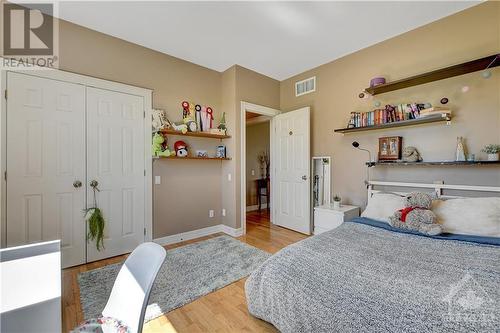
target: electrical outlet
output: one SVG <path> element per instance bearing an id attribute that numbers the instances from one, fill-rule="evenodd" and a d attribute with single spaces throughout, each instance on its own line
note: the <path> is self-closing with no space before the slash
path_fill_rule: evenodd
<path id="1" fill-rule="evenodd" d="M 222 209 L 222 216 L 226 216 L 226 209 Z"/>
<path id="2" fill-rule="evenodd" d="M 251 171 L 251 175 L 254 176 L 255 176 L 255 171 L 253 168 Z"/>
<path id="3" fill-rule="evenodd" d="M 231 172 L 230 174 L 229 172 L 227 177 L 229 182 L 233 179 L 232 178 Z"/>
<path id="4" fill-rule="evenodd" d="M 155 185 L 160 185 L 161 183 L 161 176 L 155 176 Z"/>
<path id="5" fill-rule="evenodd" d="M 209 218 L 213 218 L 215 215 L 215 214 L 214 210 L 209 210 Z"/>

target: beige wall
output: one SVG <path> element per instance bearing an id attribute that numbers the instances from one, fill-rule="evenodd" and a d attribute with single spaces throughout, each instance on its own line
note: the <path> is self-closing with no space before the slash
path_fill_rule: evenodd
<path id="1" fill-rule="evenodd" d="M 262 123 L 247 125 L 246 128 L 246 183 L 246 206 L 257 205 L 258 201 L 257 197 L 256 180 L 265 177 L 265 167 L 262 171 L 257 157 L 262 153 L 270 151 L 270 120 Z M 254 175 L 252 175 L 252 170 L 254 171 Z M 265 198 L 263 198 L 263 202 L 265 202 Z M 261 175 L 263 171 L 264 175 Z"/>
<path id="2" fill-rule="evenodd" d="M 327 155 L 333 158 L 333 193 L 338 193 L 350 203 L 364 205 L 366 198 L 366 190 L 364 186 L 366 153 L 352 149 L 351 142 L 356 141 L 376 155 L 378 137 L 396 135 L 403 136 L 404 145 L 415 145 L 426 160 L 453 160 L 457 136 L 465 136 L 469 150 L 479 158 L 486 158 L 485 154 L 480 152 L 481 147 L 488 143 L 500 143 L 500 69 L 495 69 L 493 77 L 488 80 L 483 79 L 478 72 L 376 96 L 370 99 L 359 99 L 357 94 L 368 85 L 370 78 L 381 75 L 389 80 L 393 80 L 500 52 L 500 2 L 488 2 L 365 49 L 281 82 L 281 109 L 290 110 L 304 106 L 312 106 L 312 154 L 317 155 Z M 373 103 L 380 100 L 381 104 L 409 102 L 430 102 L 437 106 L 442 97 L 449 97 L 454 116 L 451 126 L 433 124 L 382 131 L 376 131 L 344 135 L 332 133 L 334 129 L 346 127 L 350 111 L 368 111 L 374 108 Z M 500 185 L 500 173 L 497 167 L 430 167 L 400 168 L 378 167 L 372 170 L 372 179 L 384 180 L 428 182 L 443 180 L 447 183 L 487 185 Z M 314 75 L 317 77 L 317 92 L 299 97 L 294 97 L 294 82 Z M 471 90 L 464 94 L 460 89 L 467 84 Z"/>
<path id="3" fill-rule="evenodd" d="M 274 108 L 279 108 L 280 100 L 280 82 L 260 74 L 239 66 L 234 66 L 223 73 L 223 111 L 227 112 L 233 136 L 227 143 L 229 149 L 233 157 L 233 160 L 224 165 L 222 180 L 223 185 L 222 196 L 222 206 L 228 210 L 227 215 L 223 220 L 224 224 L 237 228 L 241 228 L 241 176 L 240 169 L 241 165 L 240 156 L 240 148 L 241 144 L 240 135 L 241 107 L 241 101 L 248 102 Z M 232 177 L 232 182 L 228 181 L 227 176 L 230 173 Z M 231 86 L 230 93 L 225 91 L 228 86 Z"/>
<path id="4" fill-rule="evenodd" d="M 60 68 L 69 71 L 153 89 L 153 107 L 165 109 L 172 120 L 182 119 L 180 103 L 185 100 L 213 106 L 218 121 L 221 108 L 222 86 L 221 87 L 222 74 L 218 72 L 103 34 L 69 23 L 60 21 Z M 155 238 L 214 225 L 221 223 L 221 162 L 205 161 L 197 161 L 157 160 L 153 166 L 153 174 L 161 176 L 162 185 L 154 185 L 154 217 L 153 234 Z M 193 150 L 197 148 L 215 151 L 215 146 L 220 143 L 216 140 L 185 139 Z M 214 209 L 216 213 L 215 218 L 208 218 L 208 209 Z M 171 147 L 177 138 L 169 137 L 169 144 Z"/>

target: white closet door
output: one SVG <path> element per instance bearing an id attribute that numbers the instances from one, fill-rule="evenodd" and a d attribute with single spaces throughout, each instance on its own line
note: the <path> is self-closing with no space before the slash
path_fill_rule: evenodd
<path id="1" fill-rule="evenodd" d="M 16 73 L 8 73 L 7 78 L 7 215 L 7 247 L 42 241 L 61 239 L 62 265 L 66 267 L 85 263 L 85 223 L 83 217 L 85 201 L 85 89 L 82 85 L 73 84 Z M 77 181 L 83 182 L 81 187 L 73 184 Z"/>
<path id="2" fill-rule="evenodd" d="M 106 90 L 87 87 L 87 197 L 89 208 L 93 202 L 93 191 L 89 185 L 92 180 L 97 181 L 99 190 L 97 194 L 98 207 L 102 210 L 106 223 L 105 228 L 104 249 L 98 252 L 94 242 L 87 244 L 87 261 L 93 261 L 130 252 L 138 245 L 144 241 L 145 213 L 145 180 L 144 123 L 143 118 L 144 102 L 142 97 Z"/>

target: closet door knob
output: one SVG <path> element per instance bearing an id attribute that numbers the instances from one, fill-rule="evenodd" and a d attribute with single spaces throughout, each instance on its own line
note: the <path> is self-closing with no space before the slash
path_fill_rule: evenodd
<path id="1" fill-rule="evenodd" d="M 73 187 L 76 188 L 80 188 L 82 186 L 82 182 L 78 180 L 77 180 L 73 182 Z"/>
<path id="2" fill-rule="evenodd" d="M 303 179 L 301 180 L 307 180 L 307 176 L 305 175 L 304 174 L 301 178 Z"/>
<path id="3" fill-rule="evenodd" d="M 94 180 L 93 179 L 90 183 L 90 186 L 93 188 L 97 188 L 98 184 L 99 185 L 98 181 Z"/>

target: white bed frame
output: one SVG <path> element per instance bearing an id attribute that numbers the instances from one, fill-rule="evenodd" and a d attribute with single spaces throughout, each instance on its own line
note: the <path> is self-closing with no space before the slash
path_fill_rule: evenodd
<path id="1" fill-rule="evenodd" d="M 443 190 L 475 191 L 480 192 L 491 192 L 500 193 L 500 187 L 484 186 L 458 185 L 446 185 L 443 183 L 428 184 L 424 183 L 411 183 L 397 182 L 375 181 L 369 181 L 368 184 L 368 203 L 372 197 L 374 193 L 385 192 L 373 189 L 376 186 L 399 187 L 405 188 L 432 189 L 437 198 L 457 198 L 457 196 L 443 195 Z M 408 193 L 402 192 L 391 192 L 403 195 Z"/>

